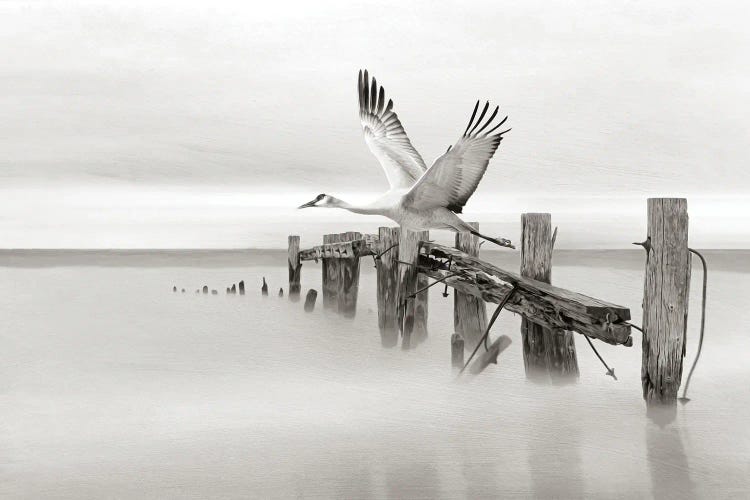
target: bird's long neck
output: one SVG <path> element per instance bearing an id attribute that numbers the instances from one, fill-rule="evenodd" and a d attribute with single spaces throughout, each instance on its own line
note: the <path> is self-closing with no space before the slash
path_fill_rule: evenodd
<path id="1" fill-rule="evenodd" d="M 357 205 L 351 204 L 347 202 L 337 198 L 331 197 L 331 201 L 329 206 L 344 209 L 354 213 L 362 214 L 381 215 L 383 214 L 383 210 L 377 206 L 371 205 Z"/>

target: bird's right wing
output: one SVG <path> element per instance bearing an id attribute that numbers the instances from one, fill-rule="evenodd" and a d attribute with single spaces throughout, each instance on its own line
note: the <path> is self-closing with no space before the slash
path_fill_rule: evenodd
<path id="1" fill-rule="evenodd" d="M 507 116 L 489 130 L 484 132 L 497 116 L 500 107 L 497 107 L 486 122 L 482 123 L 490 103 L 487 103 L 478 119 L 474 121 L 479 105 L 478 101 L 470 121 L 462 137 L 425 172 L 406 195 L 406 203 L 417 209 L 425 209 L 445 207 L 457 213 L 461 213 L 464 206 L 477 187 L 502 139 L 503 135 L 509 130 L 493 133 L 506 122 Z"/>
<path id="2" fill-rule="evenodd" d="M 412 145 L 397 115 L 393 110 L 393 102 L 389 99 L 386 104 L 384 88 L 378 86 L 374 77 L 370 83 L 367 70 L 359 72 L 358 87 L 360 118 L 366 143 L 383 168 L 391 188 L 411 188 L 427 169 L 424 160 Z"/>

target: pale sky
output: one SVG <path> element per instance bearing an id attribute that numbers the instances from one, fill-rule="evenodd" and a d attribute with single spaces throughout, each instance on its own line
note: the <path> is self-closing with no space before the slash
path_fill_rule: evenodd
<path id="1" fill-rule="evenodd" d="M 750 177 L 747 148 L 750 135 L 749 10 L 740 2 L 442 2 L 270 2 L 94 2 L 0 1 L 0 221 L 1 247 L 282 247 L 287 233 L 300 233 L 312 245 L 323 231 L 370 230 L 385 221 L 335 211 L 308 213 L 291 209 L 321 192 L 365 198 L 387 188 L 385 176 L 363 141 L 357 115 L 356 72 L 365 67 L 384 85 L 411 139 L 428 164 L 460 136 L 477 98 L 499 102 L 512 127 L 467 209 L 467 218 L 516 240 L 521 211 L 551 211 L 560 231 L 562 247 L 621 247 L 645 234 L 645 199 L 649 196 L 688 196 L 692 245 L 706 247 L 750 247 Z"/>

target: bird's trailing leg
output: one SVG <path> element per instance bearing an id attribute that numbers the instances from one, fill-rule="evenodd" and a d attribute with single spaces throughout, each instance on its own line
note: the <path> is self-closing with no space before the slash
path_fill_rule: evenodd
<path id="1" fill-rule="evenodd" d="M 486 236 L 474 230 L 470 230 L 471 234 L 496 244 L 497 245 L 508 248 L 515 249 L 515 246 L 511 242 L 511 241 L 505 238 L 494 238 Z"/>

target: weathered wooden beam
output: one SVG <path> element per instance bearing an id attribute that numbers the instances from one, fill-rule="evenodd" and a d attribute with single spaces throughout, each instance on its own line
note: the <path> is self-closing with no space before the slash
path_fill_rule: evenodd
<path id="1" fill-rule="evenodd" d="M 427 334 L 426 326 L 428 309 L 428 290 L 424 291 L 411 298 L 408 297 L 427 285 L 427 278 L 418 272 L 417 266 L 418 262 L 420 242 L 429 238 L 429 231 L 420 231 L 401 230 L 399 242 L 399 309 L 398 322 L 401 329 L 402 341 L 402 349 L 411 349 L 426 338 Z"/>
<path id="2" fill-rule="evenodd" d="M 327 255 L 325 249 L 321 248 L 321 256 L 315 258 L 324 258 L 321 265 L 322 273 L 322 287 L 323 303 L 324 309 L 338 309 L 338 304 L 337 300 L 339 271 L 338 258 L 340 252 L 331 251 Z M 323 236 L 324 247 L 334 243 L 338 243 L 340 238 L 339 234 L 328 234 Z"/>
<path id="3" fill-rule="evenodd" d="M 300 260 L 304 261 L 324 259 L 347 259 L 355 257 L 357 258 L 375 254 L 373 250 L 374 246 L 365 239 L 356 239 L 358 240 L 325 243 L 308 249 L 300 250 Z M 328 239 L 333 239 L 333 237 L 341 238 L 341 235 L 328 235 L 324 236 L 324 242 Z M 326 266 L 324 261 L 324 267 Z"/>
<path id="4" fill-rule="evenodd" d="M 339 261 L 339 271 L 340 273 L 338 283 L 339 289 L 337 294 L 338 308 L 339 313 L 348 318 L 352 318 L 356 316 L 356 311 L 360 270 L 360 257 L 357 253 L 347 257 L 342 257 Z M 357 232 L 347 232 L 340 235 L 341 241 L 351 244 L 356 241 L 365 242 L 362 238 L 362 234 Z"/>
<path id="5" fill-rule="evenodd" d="M 467 350 L 473 350 L 485 331 L 487 324 L 487 319 L 485 302 L 477 297 L 459 290 L 454 290 L 454 331 L 464 339 L 464 345 Z M 466 231 L 465 233 L 456 233 L 455 240 L 455 248 L 475 257 L 479 257 L 479 238 Z M 475 222 L 467 223 L 478 231 L 479 225 Z"/>
<path id="6" fill-rule="evenodd" d="M 399 335 L 398 313 L 399 301 L 399 249 L 397 245 L 399 241 L 400 227 L 379 227 L 379 252 L 385 252 L 377 262 L 377 287 L 378 323 L 382 347 L 392 347 L 397 344 Z"/>
<path id="7" fill-rule="evenodd" d="M 561 288 L 506 271 L 455 249 L 423 240 L 419 260 L 419 272 L 435 279 L 445 279 L 448 274 L 459 274 L 444 281 L 450 286 L 488 302 L 499 303 L 510 290 L 510 284 L 516 285 L 516 291 L 506 305 L 508 310 L 522 315 L 545 327 L 576 331 L 611 344 L 633 345 L 630 335 L 630 325 L 624 322 L 630 319 L 630 309 Z M 451 271 L 440 269 L 441 259 L 452 257 Z"/>
<path id="8" fill-rule="evenodd" d="M 289 298 L 294 301 L 299 301 L 301 272 L 300 251 L 300 237 L 296 235 L 290 235 L 288 238 L 288 271 L 289 293 Z M 264 277 L 264 286 L 265 288 L 264 295 L 267 295 L 267 288 Z"/>
<path id="9" fill-rule="evenodd" d="M 521 324 L 524 364 L 527 378 L 535 380 L 573 380 L 577 379 L 579 374 L 574 340 L 572 332 L 558 329 L 553 330 L 540 325 L 524 317 Z M 521 246 L 521 276 L 547 283 L 551 283 L 551 273 L 553 242 L 552 238 L 551 215 L 547 213 L 524 213 L 521 218 L 522 227 Z"/>
<path id="10" fill-rule="evenodd" d="M 685 353 L 685 334 L 687 322 L 691 260 L 688 248 L 688 224 L 687 201 L 681 198 L 649 198 L 647 204 L 648 222 L 645 246 L 647 253 L 645 276 L 643 311 L 642 370 L 641 375 L 644 398 L 648 404 L 675 404 L 682 373 L 682 360 Z"/>
<path id="11" fill-rule="evenodd" d="M 511 338 L 505 335 L 500 335 L 490 346 L 487 350 L 481 353 L 477 358 L 469 367 L 469 373 L 473 375 L 477 375 L 483 371 L 489 364 L 497 364 L 497 359 L 500 353 L 512 344 Z"/>

